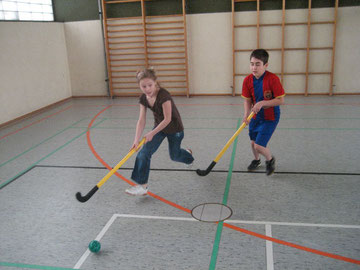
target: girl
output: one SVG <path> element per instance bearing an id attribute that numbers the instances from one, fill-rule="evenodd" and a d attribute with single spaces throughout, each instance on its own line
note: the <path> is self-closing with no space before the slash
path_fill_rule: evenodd
<path id="1" fill-rule="evenodd" d="M 139 101 L 140 105 L 140 111 L 135 134 L 134 142 L 131 149 L 136 148 L 141 138 L 146 122 L 146 112 L 148 107 L 153 112 L 154 118 L 154 128 L 149 132 L 144 135 L 145 139 L 145 143 L 143 147 L 137 155 L 131 178 L 138 184 L 125 190 L 127 194 L 134 195 L 146 195 L 148 190 L 148 181 L 150 169 L 150 163 L 152 154 L 154 154 L 164 139 L 167 138 L 169 145 L 169 153 L 172 160 L 191 165 L 194 160 L 190 149 L 185 150 L 180 147 L 184 134 L 184 129 L 180 115 L 175 105 L 169 92 L 163 88 L 161 88 L 157 82 L 157 78 L 154 70 L 150 69 L 146 69 L 137 73 L 136 78 L 143 93 L 140 97 Z"/>

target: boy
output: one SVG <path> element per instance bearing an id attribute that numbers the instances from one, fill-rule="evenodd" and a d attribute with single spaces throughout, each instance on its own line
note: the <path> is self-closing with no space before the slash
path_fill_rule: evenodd
<path id="1" fill-rule="evenodd" d="M 275 169 L 275 159 L 272 155 L 267 145 L 272 135 L 275 130 L 280 118 L 280 105 L 284 104 L 284 99 L 285 93 L 278 77 L 274 74 L 266 70 L 268 66 L 268 60 L 269 56 L 266 50 L 262 49 L 257 49 L 252 52 L 250 56 L 250 69 L 252 73 L 244 79 L 242 91 L 242 96 L 244 99 L 244 122 L 252 111 L 256 114 L 249 124 L 249 135 L 251 142 L 251 147 L 255 158 L 248 167 L 248 171 L 253 171 L 261 165 L 260 155 L 264 156 L 266 160 L 266 174 L 271 175 Z"/>

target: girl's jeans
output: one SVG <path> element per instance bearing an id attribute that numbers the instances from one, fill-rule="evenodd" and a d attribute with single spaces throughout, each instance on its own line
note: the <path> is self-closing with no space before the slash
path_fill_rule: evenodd
<path id="1" fill-rule="evenodd" d="M 171 134 L 166 134 L 162 132 L 157 133 L 150 142 L 146 143 L 137 155 L 134 168 L 131 177 L 136 183 L 141 184 L 146 184 L 148 181 L 150 169 L 150 164 L 152 155 L 156 152 L 163 140 L 167 137 L 169 145 L 169 150 L 170 158 L 174 161 L 190 164 L 194 161 L 193 157 L 189 152 L 185 150 L 180 148 L 181 142 L 184 137 L 184 132 L 182 131 L 177 133 Z"/>

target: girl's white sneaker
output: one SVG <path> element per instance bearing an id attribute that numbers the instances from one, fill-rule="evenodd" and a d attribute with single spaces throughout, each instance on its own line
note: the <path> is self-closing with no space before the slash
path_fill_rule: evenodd
<path id="1" fill-rule="evenodd" d="M 130 195 L 137 196 L 143 196 L 147 195 L 148 189 L 149 188 L 144 188 L 144 187 L 140 185 L 135 185 L 137 186 L 133 186 L 128 189 L 125 190 L 126 193 Z"/>

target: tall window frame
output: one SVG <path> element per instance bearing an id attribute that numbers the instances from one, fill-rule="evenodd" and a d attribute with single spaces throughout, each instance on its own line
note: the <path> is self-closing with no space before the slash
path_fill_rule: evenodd
<path id="1" fill-rule="evenodd" d="M 0 0 L 0 21 L 50 21 L 50 22 L 54 21 L 54 17 L 53 6 L 52 0 Z"/>

